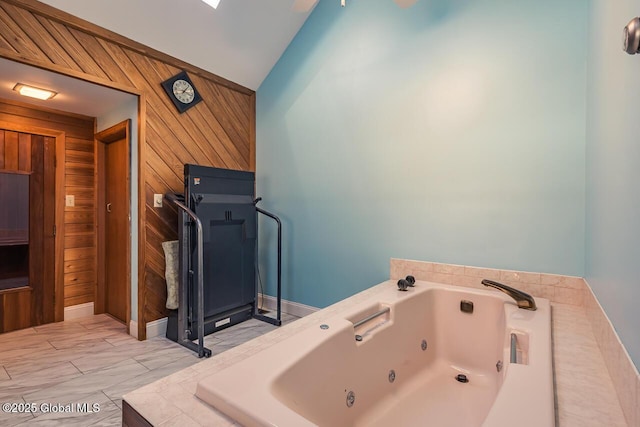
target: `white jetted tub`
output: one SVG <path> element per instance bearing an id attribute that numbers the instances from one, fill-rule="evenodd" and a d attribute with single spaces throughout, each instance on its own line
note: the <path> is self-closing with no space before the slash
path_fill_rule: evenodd
<path id="1" fill-rule="evenodd" d="M 307 426 L 374 426 L 531 427 L 551 427 L 555 424 L 552 367 L 550 308 L 549 301 L 537 298 L 537 311 L 520 310 L 510 297 L 499 291 L 471 289 L 419 281 L 406 292 L 399 292 L 394 281 L 387 281 L 377 286 L 380 290 L 348 311 L 328 318 L 275 345 L 200 381 L 196 393 L 199 398 L 246 426 L 302 427 Z"/>

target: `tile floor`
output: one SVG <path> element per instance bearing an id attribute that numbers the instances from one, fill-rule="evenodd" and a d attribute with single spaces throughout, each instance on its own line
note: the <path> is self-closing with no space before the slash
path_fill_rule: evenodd
<path id="1" fill-rule="evenodd" d="M 195 353 L 163 337 L 157 337 L 141 342 L 126 334 L 125 326 L 105 314 L 92 317 L 45 325 L 4 334 L 0 334 L 0 403 L 33 404 L 36 409 L 34 413 L 17 413 L 7 412 L 4 407 L 0 409 L 0 426 L 121 426 L 121 401 L 124 394 L 192 365 L 200 361 Z M 206 337 L 205 344 L 215 355 L 277 328 L 267 323 L 252 319 Z M 293 322 L 297 317 L 283 313 L 283 323 Z M 75 411 L 69 413 L 69 403 Z"/>

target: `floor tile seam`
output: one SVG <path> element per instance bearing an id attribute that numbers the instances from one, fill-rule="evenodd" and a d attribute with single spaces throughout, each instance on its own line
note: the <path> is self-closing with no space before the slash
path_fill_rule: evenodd
<path id="1" fill-rule="evenodd" d="M 72 350 L 70 349 L 62 349 L 60 350 L 56 350 L 54 354 L 56 356 L 62 356 L 61 359 L 54 362 L 48 363 L 43 363 L 49 366 L 55 365 L 60 363 L 71 362 L 74 360 L 82 359 L 82 358 L 94 356 L 96 352 L 104 351 L 103 350 L 99 350 L 88 352 L 81 354 L 63 354 L 67 350 Z M 25 363 L 24 359 L 20 359 L 19 361 L 21 365 L 30 366 L 35 363 L 40 364 L 43 362 L 47 362 L 47 356 L 43 356 L 39 358 L 40 359 L 28 364 Z"/>
<path id="2" fill-rule="evenodd" d="M 101 340 L 105 342 L 115 348 L 115 347 L 119 347 L 117 346 L 112 343 L 106 340 L 111 338 L 101 338 Z"/>
<path id="3" fill-rule="evenodd" d="M 47 339 L 40 343 L 43 344 L 48 344 L 51 348 L 46 349 L 48 350 L 59 350 Z M 43 351 L 45 350 L 40 350 Z"/>
<path id="4" fill-rule="evenodd" d="M 153 359 L 142 361 L 137 360 L 137 362 L 141 364 L 151 371 L 153 371 L 167 366 L 171 364 L 182 360 L 187 358 L 191 358 L 193 356 L 190 354 L 184 354 L 179 357 L 172 359 L 168 362 L 154 368 L 151 368 L 145 365 L 145 362 L 150 364 L 154 362 L 154 360 Z M 162 357 L 166 357 L 166 354 L 165 356 Z"/>
<path id="5" fill-rule="evenodd" d="M 39 393 L 48 390 L 55 389 L 57 387 L 63 386 L 69 382 L 76 380 L 83 377 L 88 378 L 93 375 L 104 375 L 104 372 L 102 372 L 114 367 L 110 364 L 109 366 L 98 369 L 87 373 L 83 373 L 79 376 L 72 377 L 53 385 L 38 390 L 31 393 Z M 95 389 L 91 393 L 102 391 L 102 389 Z M 149 370 L 143 366 L 148 372 Z"/>
<path id="6" fill-rule="evenodd" d="M 71 361 L 67 362 L 74 366 L 74 368 L 80 372 L 82 374 L 80 375 L 85 375 L 85 371 L 82 370 L 77 366 L 72 362 L 74 361 Z"/>
<path id="7" fill-rule="evenodd" d="M 94 333 L 90 330 L 91 334 L 84 333 L 79 333 L 68 336 L 69 335 L 61 335 L 61 336 L 48 339 L 48 341 L 58 341 L 65 342 L 78 341 L 82 342 L 91 341 L 97 341 L 106 339 L 111 338 L 119 338 L 122 334 L 119 332 L 108 332 Z"/>
<path id="8" fill-rule="evenodd" d="M 110 397 L 109 396 L 105 391 L 105 389 L 103 389 L 99 391 L 110 401 L 117 407 L 119 407 L 115 401 Z M 122 397 L 121 395 L 120 400 Z"/>
<path id="9" fill-rule="evenodd" d="M 65 348 L 58 348 L 54 345 L 52 344 L 50 340 L 47 340 L 47 341 L 52 348 L 57 351 L 59 350 L 63 350 Z"/>
<path id="10" fill-rule="evenodd" d="M 72 372 L 61 375 L 47 375 L 40 378 L 33 379 L 33 372 L 25 372 L 17 378 L 13 378 L 12 382 L 14 386 L 23 387 L 34 387 L 39 384 L 45 383 L 49 381 L 57 381 L 62 379 L 62 382 L 76 378 L 78 378 L 84 374 L 76 368 L 78 367 L 72 366 L 77 372 Z M 34 381 L 34 385 L 29 384 L 30 381 Z M 69 363 L 71 362 L 63 362 L 63 364 Z"/>
<path id="11" fill-rule="evenodd" d="M 82 369 L 78 368 L 80 370 L 85 374 L 89 374 L 99 370 L 107 368 L 114 365 L 115 364 L 121 363 L 127 360 L 128 359 L 132 359 L 134 358 L 130 355 L 123 355 L 122 358 L 117 359 L 110 362 L 102 366 L 99 366 L 87 369 L 83 371 Z M 87 355 L 89 356 L 84 356 L 78 359 L 74 359 L 77 361 L 83 359 L 87 357 L 91 357 L 91 355 Z"/>
<path id="12" fill-rule="evenodd" d="M 13 379 L 9 373 L 4 365 L 1 366 L 5 373 L 9 378 L 9 380 L 12 380 Z"/>

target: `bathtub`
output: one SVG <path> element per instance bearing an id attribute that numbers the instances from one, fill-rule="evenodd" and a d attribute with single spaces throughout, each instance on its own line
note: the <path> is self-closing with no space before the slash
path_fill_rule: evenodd
<path id="1" fill-rule="evenodd" d="M 200 381 L 197 386 L 196 396 L 245 426 L 426 426 L 547 427 L 555 424 L 550 317 L 550 306 L 547 300 L 536 298 L 538 311 L 519 310 L 511 298 L 499 291 L 464 288 L 420 281 L 406 292 L 399 292 L 394 281 L 388 281 L 351 298 L 357 303 L 341 314 L 325 309 L 330 314 L 315 324 L 278 343 Z"/>

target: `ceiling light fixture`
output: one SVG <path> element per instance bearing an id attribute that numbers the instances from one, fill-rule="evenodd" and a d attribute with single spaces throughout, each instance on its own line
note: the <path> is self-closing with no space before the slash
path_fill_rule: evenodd
<path id="1" fill-rule="evenodd" d="M 14 86 L 13 90 L 19 93 L 24 96 L 30 97 L 43 100 L 47 100 L 52 98 L 57 95 L 57 92 L 35 87 L 20 83 L 18 83 Z"/>
<path id="2" fill-rule="evenodd" d="M 221 0 L 201 0 L 204 2 L 215 9 L 217 8 Z"/>

